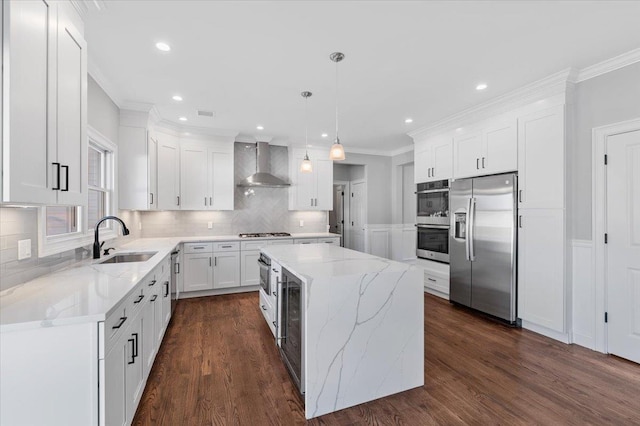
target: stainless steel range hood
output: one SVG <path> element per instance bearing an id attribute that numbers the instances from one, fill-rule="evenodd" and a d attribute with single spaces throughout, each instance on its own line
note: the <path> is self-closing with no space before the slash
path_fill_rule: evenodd
<path id="1" fill-rule="evenodd" d="M 270 173 L 270 159 L 269 144 L 266 142 L 256 142 L 256 172 L 239 182 L 237 186 L 242 187 L 289 187 L 290 184 Z"/>

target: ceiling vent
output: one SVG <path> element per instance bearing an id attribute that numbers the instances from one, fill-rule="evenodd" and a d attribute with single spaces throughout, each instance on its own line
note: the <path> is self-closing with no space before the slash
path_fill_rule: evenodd
<path id="1" fill-rule="evenodd" d="M 214 118 L 215 114 L 213 111 L 197 110 L 197 115 L 200 117 Z"/>

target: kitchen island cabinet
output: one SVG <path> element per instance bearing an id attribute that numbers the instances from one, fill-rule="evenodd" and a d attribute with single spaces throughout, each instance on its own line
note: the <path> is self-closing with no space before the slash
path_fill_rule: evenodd
<path id="1" fill-rule="evenodd" d="M 409 265 L 328 244 L 265 246 L 260 250 L 281 268 L 281 277 L 277 284 L 276 342 L 291 373 L 303 396 L 306 419 L 315 417 L 417 387 L 424 385 L 424 313 L 422 276 L 418 269 Z M 268 322 L 274 316 L 264 315 Z"/>

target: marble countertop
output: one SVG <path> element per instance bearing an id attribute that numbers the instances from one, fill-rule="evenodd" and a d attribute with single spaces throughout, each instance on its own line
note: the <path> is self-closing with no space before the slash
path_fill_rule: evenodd
<path id="1" fill-rule="evenodd" d="M 105 320 L 118 304 L 132 292 L 141 280 L 155 268 L 180 243 L 212 241 L 238 241 L 254 240 L 254 238 L 241 238 L 236 235 L 217 236 L 173 237 L 167 238 L 144 238 L 133 240 L 121 247 L 111 255 L 129 252 L 154 251 L 158 253 L 145 262 L 113 264 L 98 264 L 99 260 L 86 259 L 54 273 L 48 274 L 0 292 L 0 332 L 7 332 L 16 330 Z M 288 237 L 262 238 L 267 239 L 340 237 L 336 234 L 326 233 L 298 233 Z"/>
<path id="2" fill-rule="evenodd" d="M 307 244 L 293 246 L 289 245 L 277 246 L 267 246 L 260 250 L 291 272 L 306 280 L 321 278 L 325 278 L 381 272 L 392 272 L 405 271 L 411 268 L 411 265 L 406 264 L 333 245 L 323 244 Z"/>

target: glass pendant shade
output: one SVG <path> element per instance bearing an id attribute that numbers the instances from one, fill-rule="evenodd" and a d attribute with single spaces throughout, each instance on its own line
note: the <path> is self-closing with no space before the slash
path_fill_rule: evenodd
<path id="1" fill-rule="evenodd" d="M 300 172 L 305 173 L 310 173 L 313 171 L 312 168 L 312 164 L 307 154 L 305 157 L 300 166 Z"/>
<path id="2" fill-rule="evenodd" d="M 332 146 L 330 150 L 330 159 L 335 161 L 338 160 L 345 160 L 345 153 L 343 145 L 339 143 L 341 142 L 337 138 L 335 142 Z"/>

